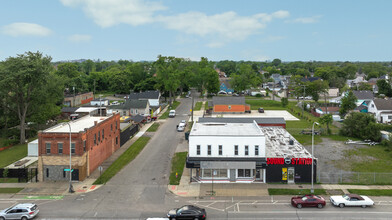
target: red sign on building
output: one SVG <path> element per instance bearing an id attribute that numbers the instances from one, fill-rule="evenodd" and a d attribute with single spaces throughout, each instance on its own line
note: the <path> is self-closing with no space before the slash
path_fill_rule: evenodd
<path id="1" fill-rule="evenodd" d="M 285 164 L 290 165 L 311 165 L 312 163 L 312 158 L 290 158 L 267 158 L 267 164 L 276 165 L 281 165 Z"/>

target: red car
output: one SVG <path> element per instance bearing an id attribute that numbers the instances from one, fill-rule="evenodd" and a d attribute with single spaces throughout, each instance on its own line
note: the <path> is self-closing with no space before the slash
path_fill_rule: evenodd
<path id="1" fill-rule="evenodd" d="M 300 196 L 292 197 L 291 202 L 292 206 L 299 208 L 299 209 L 303 207 L 314 207 L 323 208 L 326 204 L 326 202 L 324 198 L 320 196 L 314 195 L 303 195 L 305 196 Z"/>

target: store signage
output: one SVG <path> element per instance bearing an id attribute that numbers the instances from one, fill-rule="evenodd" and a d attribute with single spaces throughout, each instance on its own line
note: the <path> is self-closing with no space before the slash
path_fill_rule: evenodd
<path id="1" fill-rule="evenodd" d="M 287 168 L 282 168 L 282 180 L 287 180 Z"/>
<path id="2" fill-rule="evenodd" d="M 282 165 L 286 164 L 287 165 L 311 165 L 312 163 L 312 158 L 267 158 L 267 164 L 276 165 Z"/>

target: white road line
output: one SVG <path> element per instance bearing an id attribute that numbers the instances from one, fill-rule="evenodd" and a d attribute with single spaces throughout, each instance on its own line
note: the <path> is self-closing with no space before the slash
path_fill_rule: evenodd
<path id="1" fill-rule="evenodd" d="M 257 200 L 252 203 L 253 204 L 257 203 L 257 202 Z"/>
<path id="2" fill-rule="evenodd" d="M 239 203 L 237 203 L 237 208 L 238 212 L 240 212 L 239 205 Z"/>
<path id="3" fill-rule="evenodd" d="M 237 205 L 237 203 L 234 204 L 227 207 L 226 206 L 226 210 Z M 235 211 L 235 208 L 234 209 Z"/>
<path id="4" fill-rule="evenodd" d="M 95 211 L 94 217 L 96 217 L 98 213 L 96 212 Z"/>
<path id="5" fill-rule="evenodd" d="M 321 211 L 323 212 L 318 212 L 317 211 L 318 215 L 323 214 L 356 214 L 360 213 L 365 214 L 391 214 L 392 216 L 392 212 L 381 212 L 377 211 L 369 212 L 359 212 L 347 211 L 343 212 L 339 211 Z M 280 213 L 280 214 L 284 213 L 285 214 L 294 214 L 297 212 L 295 211 L 242 211 L 239 213 L 256 213 L 273 214 Z M 301 214 L 314 214 L 314 211 L 301 211 Z M 228 211 L 229 214 L 235 214 L 240 212 L 236 212 Z"/>
<path id="6" fill-rule="evenodd" d="M 271 196 L 271 202 L 273 202 L 273 196 Z"/>
<path id="7" fill-rule="evenodd" d="M 208 206 L 215 204 L 217 202 L 212 202 L 212 203 L 206 206 L 206 207 L 210 207 Z"/>

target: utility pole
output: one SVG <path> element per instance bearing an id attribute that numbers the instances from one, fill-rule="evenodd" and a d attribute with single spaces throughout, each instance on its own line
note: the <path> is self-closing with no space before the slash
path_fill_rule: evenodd
<path id="1" fill-rule="evenodd" d="M 302 85 L 304 89 L 303 94 L 303 101 L 302 106 L 303 104 L 302 108 L 303 106 L 302 111 L 302 119 L 304 116 L 304 107 L 305 93 L 305 89 L 306 85 Z"/>

